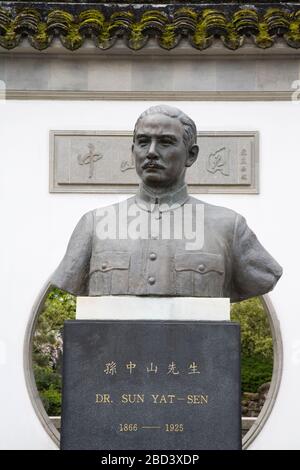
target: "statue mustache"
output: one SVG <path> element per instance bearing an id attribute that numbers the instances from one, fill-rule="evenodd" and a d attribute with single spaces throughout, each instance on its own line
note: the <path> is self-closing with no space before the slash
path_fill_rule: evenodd
<path id="1" fill-rule="evenodd" d="M 165 169 L 165 166 L 162 165 L 156 162 L 149 160 L 148 160 L 142 165 L 142 169 L 153 168 L 161 169 Z"/>

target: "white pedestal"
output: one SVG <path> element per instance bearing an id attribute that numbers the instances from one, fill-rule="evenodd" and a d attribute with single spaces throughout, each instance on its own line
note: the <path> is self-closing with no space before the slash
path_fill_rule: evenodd
<path id="1" fill-rule="evenodd" d="M 103 296 L 101 297 L 77 297 L 76 319 L 85 320 L 91 319 L 108 320 L 179 320 L 226 321 L 230 321 L 230 302 L 229 298 L 208 298 L 186 297 L 147 297 L 125 296 Z"/>

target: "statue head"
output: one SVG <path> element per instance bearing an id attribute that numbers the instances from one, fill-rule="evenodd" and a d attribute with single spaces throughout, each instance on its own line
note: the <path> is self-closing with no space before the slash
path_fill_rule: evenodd
<path id="1" fill-rule="evenodd" d="M 165 105 L 151 107 L 142 113 L 135 124 L 132 149 L 135 160 L 137 173 L 146 185 L 157 188 L 162 187 L 170 190 L 175 189 L 184 183 L 186 168 L 192 165 L 196 159 L 198 154 L 198 146 L 196 145 L 197 133 L 194 121 L 179 109 Z"/>

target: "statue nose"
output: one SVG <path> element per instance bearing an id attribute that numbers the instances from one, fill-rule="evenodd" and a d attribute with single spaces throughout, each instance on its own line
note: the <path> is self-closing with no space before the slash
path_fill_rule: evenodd
<path id="1" fill-rule="evenodd" d="M 157 146 L 156 142 L 154 141 L 152 141 L 149 148 L 148 154 L 148 158 L 156 158 L 158 157 Z"/>

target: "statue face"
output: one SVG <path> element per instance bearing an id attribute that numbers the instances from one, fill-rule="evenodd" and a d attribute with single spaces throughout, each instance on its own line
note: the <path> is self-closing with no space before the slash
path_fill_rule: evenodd
<path id="1" fill-rule="evenodd" d="M 183 139 L 184 128 L 179 120 L 162 114 L 151 114 L 143 118 L 140 122 L 136 130 L 135 142 L 133 144 L 132 149 L 135 160 L 137 173 L 144 183 L 150 186 L 157 186 L 172 187 L 184 182 L 185 173 L 186 167 L 191 165 L 190 158 L 190 152 L 188 152 Z"/>

